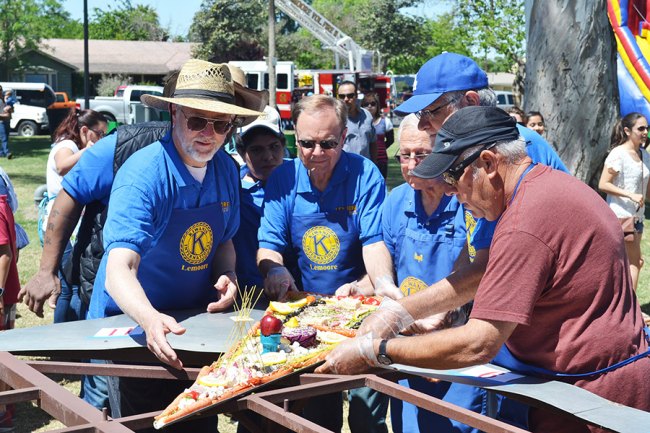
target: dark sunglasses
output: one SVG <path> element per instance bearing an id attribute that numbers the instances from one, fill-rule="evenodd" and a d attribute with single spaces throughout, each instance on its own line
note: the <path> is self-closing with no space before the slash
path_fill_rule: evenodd
<path id="1" fill-rule="evenodd" d="M 465 169 L 477 159 L 480 155 L 482 151 L 487 150 L 495 146 L 497 143 L 492 143 L 488 145 L 481 147 L 455 166 L 450 168 L 445 172 L 442 175 L 443 180 L 450 186 L 455 186 L 458 182 L 460 178 L 463 174 Z"/>
<path id="2" fill-rule="evenodd" d="M 187 123 L 187 128 L 192 131 L 198 132 L 204 130 L 209 122 L 212 123 L 214 131 L 218 134 L 225 134 L 230 131 L 231 128 L 242 122 L 236 118 L 232 120 L 216 119 L 207 118 L 196 116 L 188 116 L 181 108 L 180 110 L 186 119 Z"/>
<path id="3" fill-rule="evenodd" d="M 323 140 L 319 141 L 311 140 L 297 140 L 298 144 L 302 147 L 308 149 L 313 149 L 318 144 L 324 150 L 328 150 L 336 148 L 339 144 L 338 140 Z"/>
<path id="4" fill-rule="evenodd" d="M 377 106 L 377 103 L 373 101 L 369 102 L 366 102 L 361 105 L 361 106 L 365 108 L 366 107 L 372 106 L 373 107 Z"/>
<path id="5" fill-rule="evenodd" d="M 357 95 L 356 93 L 352 93 L 344 94 L 339 93 L 337 96 L 338 98 L 342 100 L 347 99 L 354 99 L 358 96 Z"/>
<path id="6" fill-rule="evenodd" d="M 637 128 L 638 131 L 643 132 L 648 130 L 648 126 L 641 126 Z"/>

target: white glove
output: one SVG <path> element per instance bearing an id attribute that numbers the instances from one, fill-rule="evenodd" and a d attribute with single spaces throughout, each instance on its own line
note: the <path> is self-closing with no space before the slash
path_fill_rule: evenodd
<path id="1" fill-rule="evenodd" d="M 357 335 L 370 334 L 375 338 L 388 339 L 397 336 L 399 332 L 410 327 L 415 322 L 410 313 L 398 302 L 390 298 L 384 298 L 378 309 L 372 314 L 364 319 Z"/>
<path id="2" fill-rule="evenodd" d="M 342 342 L 327 356 L 325 364 L 317 369 L 315 373 L 352 374 L 358 374 L 366 371 L 373 367 L 380 366 L 374 351 L 374 340 L 371 334 L 367 334 L 362 336 Z"/>

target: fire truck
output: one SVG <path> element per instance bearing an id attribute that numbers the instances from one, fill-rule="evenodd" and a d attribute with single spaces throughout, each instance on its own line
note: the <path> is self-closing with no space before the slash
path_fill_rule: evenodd
<path id="1" fill-rule="evenodd" d="M 333 51 L 335 55 L 336 70 L 297 70 L 291 61 L 276 61 L 276 102 L 284 127 L 291 129 L 291 113 L 292 105 L 305 95 L 316 94 L 336 95 L 339 84 L 344 81 L 356 82 L 360 95 L 372 91 L 378 93 L 383 110 L 388 112 L 391 95 L 391 81 L 389 76 L 372 72 L 373 53 L 361 47 L 323 16 L 302 0 L 275 0 L 276 6 L 299 24 L 307 29 L 322 42 L 324 47 Z M 266 61 L 233 61 L 229 63 L 239 67 L 247 74 L 248 87 L 258 90 L 269 89 L 268 67 Z M 347 62 L 348 69 L 340 68 L 341 62 Z"/>

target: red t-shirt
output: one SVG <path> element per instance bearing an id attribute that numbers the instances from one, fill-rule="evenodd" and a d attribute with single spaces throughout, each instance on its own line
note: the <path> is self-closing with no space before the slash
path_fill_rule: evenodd
<path id="1" fill-rule="evenodd" d="M 12 211 L 7 201 L 7 195 L 0 195 L 0 245 L 9 245 L 13 253 L 8 275 L 4 286 L 5 290 L 3 298 L 5 305 L 16 304 L 20 286 L 16 262 L 17 249 L 16 248 L 16 236 L 14 219 Z"/>
<path id="2" fill-rule="evenodd" d="M 643 324 L 641 312 L 631 285 L 622 232 L 619 222 L 604 200 L 584 183 L 564 173 L 542 166 L 536 166 L 523 179 L 513 200 L 503 214 L 495 230 L 487 268 L 478 289 L 472 314 L 472 318 L 512 322 L 518 324 L 507 343 L 508 348 L 521 361 L 555 371 L 569 373 L 585 373 L 609 366 L 648 349 L 642 332 Z M 608 399 L 644 410 L 650 410 L 650 357 L 624 367 L 586 380 L 566 380 Z"/>

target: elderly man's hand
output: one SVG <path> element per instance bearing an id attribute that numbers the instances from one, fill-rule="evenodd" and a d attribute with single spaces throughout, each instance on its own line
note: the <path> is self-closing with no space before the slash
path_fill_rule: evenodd
<path id="1" fill-rule="evenodd" d="M 408 328 L 414 323 L 414 319 L 402 305 L 398 302 L 389 298 L 384 298 L 379 308 L 372 314 L 364 319 L 360 328 L 359 327 L 358 335 L 370 334 L 375 338 L 387 339 L 395 337 L 401 331 Z"/>
<path id="2" fill-rule="evenodd" d="M 48 303 L 51 308 L 55 308 L 57 299 L 61 291 L 60 281 L 57 275 L 49 272 L 39 270 L 25 286 L 21 290 L 18 295 L 18 300 L 25 303 L 31 311 L 41 318 L 43 317 L 43 307 L 45 302 L 49 299 Z"/>
<path id="3" fill-rule="evenodd" d="M 375 352 L 373 339 L 370 333 L 356 338 L 347 340 L 340 344 L 327 356 L 325 364 L 316 369 L 315 373 L 352 374 L 359 374 L 367 371 L 371 368 L 379 366 Z"/>
<path id="4" fill-rule="evenodd" d="M 285 300 L 288 291 L 298 291 L 293 277 L 286 267 L 282 266 L 270 268 L 264 281 L 264 292 L 268 299 L 272 301 L 280 300 L 281 301 Z"/>
<path id="5" fill-rule="evenodd" d="M 177 369 L 182 369 L 183 365 L 178 357 L 167 341 L 166 336 L 170 332 L 180 336 L 186 331 L 173 317 L 157 312 L 148 316 L 141 326 L 145 332 L 148 349 L 161 361 Z"/>
<path id="6" fill-rule="evenodd" d="M 209 313 L 213 313 L 225 310 L 233 304 L 237 294 L 236 275 L 232 272 L 227 272 L 219 277 L 219 278 L 214 286 L 216 290 L 220 293 L 220 299 L 207 305 L 207 310 Z"/>

